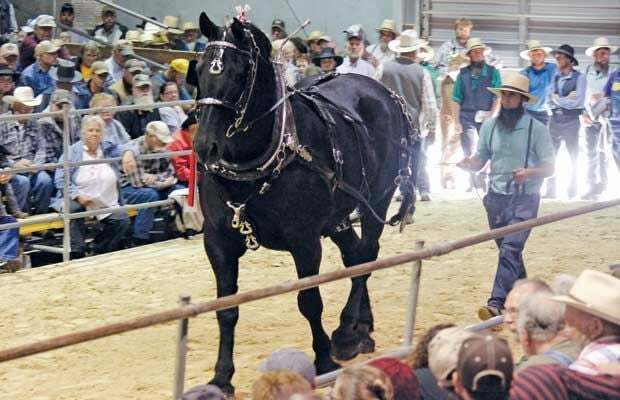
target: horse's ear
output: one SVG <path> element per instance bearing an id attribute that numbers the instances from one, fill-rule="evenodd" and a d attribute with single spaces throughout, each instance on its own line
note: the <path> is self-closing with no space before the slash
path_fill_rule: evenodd
<path id="1" fill-rule="evenodd" d="M 220 30 L 218 26 L 209 19 L 205 12 L 202 12 L 200 16 L 199 21 L 200 29 L 202 33 L 209 41 L 213 41 L 219 39 L 220 34 Z"/>
<path id="2" fill-rule="evenodd" d="M 240 21 L 235 17 L 233 20 L 232 24 L 230 25 L 231 31 L 234 37 L 237 41 L 241 41 L 244 39 L 245 35 L 245 29 L 242 22 Z"/>

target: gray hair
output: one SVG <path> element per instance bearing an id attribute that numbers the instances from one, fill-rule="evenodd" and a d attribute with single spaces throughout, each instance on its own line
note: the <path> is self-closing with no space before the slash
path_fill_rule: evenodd
<path id="1" fill-rule="evenodd" d="M 546 293 L 552 293 L 550 286 L 544 281 L 540 279 L 534 278 L 523 278 L 525 279 L 520 279 L 516 281 L 513 285 L 513 289 L 515 289 L 523 286 L 524 288 L 527 286 L 529 290 L 528 291 L 534 292 L 539 293 L 537 292 Z"/>
<path id="2" fill-rule="evenodd" d="M 104 130 L 106 126 L 106 125 L 102 117 L 96 114 L 89 114 L 91 115 L 86 115 L 83 117 L 81 126 L 82 128 L 82 132 L 84 132 L 85 127 L 94 123 L 99 124 L 102 130 Z"/>
<path id="3" fill-rule="evenodd" d="M 517 328 L 519 332 L 523 331 L 527 332 L 529 337 L 535 342 L 542 343 L 549 341 L 556 337 L 565 327 L 565 322 L 564 318 L 565 312 L 565 307 L 562 303 L 552 300 L 552 295 L 547 293 L 536 293 L 524 300 L 520 305 L 519 316 L 517 320 Z"/>
<path id="4" fill-rule="evenodd" d="M 576 277 L 572 275 L 566 274 L 558 274 L 553 280 L 551 284 L 551 288 L 556 295 L 565 295 L 569 294 L 570 290 L 576 281 Z"/>

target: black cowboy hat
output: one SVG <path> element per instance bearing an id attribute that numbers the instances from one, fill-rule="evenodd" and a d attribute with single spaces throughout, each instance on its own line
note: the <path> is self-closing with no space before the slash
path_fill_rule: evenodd
<path id="1" fill-rule="evenodd" d="M 16 73 L 16 72 L 9 68 L 7 64 L 1 63 L 0 64 L 0 76 L 11 76 L 14 82 L 17 81 L 18 76 L 20 75 Z"/>
<path id="2" fill-rule="evenodd" d="M 321 50 L 321 51 L 319 55 L 312 58 L 312 61 L 315 65 L 320 67 L 320 63 L 322 59 L 324 59 L 333 58 L 336 62 L 336 66 L 342 65 L 343 59 L 341 56 L 336 55 L 334 50 L 330 47 L 326 47 Z"/>
<path id="3" fill-rule="evenodd" d="M 577 60 L 574 56 L 574 48 L 571 46 L 567 44 L 563 44 L 558 48 L 551 51 L 551 55 L 555 56 L 557 54 L 563 54 L 569 58 L 574 66 L 578 66 L 578 62 Z"/>
<path id="4" fill-rule="evenodd" d="M 69 60 L 59 59 L 58 61 L 58 65 L 54 67 L 50 70 L 49 75 L 56 81 L 67 83 L 73 83 L 81 81 L 82 77 L 80 73 L 76 71 L 75 63 Z"/>

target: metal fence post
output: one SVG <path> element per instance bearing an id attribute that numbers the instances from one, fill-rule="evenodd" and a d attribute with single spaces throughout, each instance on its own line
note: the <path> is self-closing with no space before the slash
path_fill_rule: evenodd
<path id="1" fill-rule="evenodd" d="M 177 350 L 175 368 L 175 372 L 173 394 L 173 400 L 179 400 L 183 396 L 186 365 L 188 330 L 189 320 L 185 318 L 180 320 L 179 319 L 178 329 Z M 191 298 L 190 296 L 180 296 L 179 303 L 181 307 L 189 305 Z"/>
<path id="2" fill-rule="evenodd" d="M 70 226 L 70 195 L 69 191 L 70 185 L 70 170 L 69 149 L 71 144 L 70 135 L 70 120 L 69 118 L 70 104 L 63 104 L 63 170 L 64 174 L 63 191 L 63 210 L 62 214 L 63 220 L 63 262 L 66 263 L 70 260 L 71 245 Z"/>
<path id="3" fill-rule="evenodd" d="M 419 291 L 420 279 L 421 274 L 422 260 L 415 260 L 412 267 L 410 286 L 405 324 L 405 330 L 404 332 L 402 346 L 411 346 L 413 339 L 413 331 L 414 333 L 416 315 Z M 424 247 L 424 240 L 417 240 L 415 243 L 415 248 L 417 252 Z"/>

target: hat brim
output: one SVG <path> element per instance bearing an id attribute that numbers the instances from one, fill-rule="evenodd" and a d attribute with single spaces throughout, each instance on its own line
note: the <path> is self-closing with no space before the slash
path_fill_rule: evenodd
<path id="1" fill-rule="evenodd" d="M 579 65 L 578 60 L 572 55 L 568 52 L 561 49 L 555 49 L 550 52 L 550 54 L 554 56 L 558 54 L 562 54 L 568 57 L 571 61 L 574 66 L 575 66 Z"/>
<path id="2" fill-rule="evenodd" d="M 312 60 L 313 64 L 320 68 L 321 59 L 334 59 L 336 62 L 336 66 L 340 66 L 343 62 L 343 57 L 336 55 L 332 56 L 326 56 L 320 57 L 322 56 L 313 57 Z"/>
<path id="3" fill-rule="evenodd" d="M 587 304 L 571 296 L 563 295 L 559 296 L 555 296 L 550 299 L 560 302 L 578 309 L 585 312 L 596 316 L 611 322 L 617 325 L 620 325 L 620 317 L 617 316 L 615 317 L 611 315 L 592 308 Z"/>
<path id="4" fill-rule="evenodd" d="M 388 43 L 388 48 L 392 51 L 396 53 L 406 53 L 416 51 L 423 47 L 428 45 L 427 41 L 422 39 L 418 39 L 416 44 L 412 46 L 401 46 L 401 39 L 398 38 L 393 40 Z"/>
<path id="5" fill-rule="evenodd" d="M 23 104 L 30 107 L 35 107 L 39 106 L 42 102 L 42 96 L 40 95 L 31 100 L 23 101 L 18 99 L 14 96 L 4 96 L 2 100 L 6 103 L 10 105 L 11 105 L 16 102 Z"/>
<path id="6" fill-rule="evenodd" d="M 610 53 L 614 53 L 618 50 L 618 46 L 604 45 L 601 45 L 597 46 L 593 46 L 586 49 L 585 54 L 590 57 L 592 57 L 596 51 L 597 50 L 603 48 L 608 48 L 610 51 Z"/>
<path id="7" fill-rule="evenodd" d="M 56 69 L 52 69 L 49 73 L 50 77 L 54 80 L 58 82 L 69 83 L 74 83 L 78 82 L 82 80 L 82 76 L 79 72 L 75 71 L 73 78 L 69 80 L 65 78 L 59 78 Z"/>
<path id="8" fill-rule="evenodd" d="M 478 44 L 480 45 L 476 45 L 471 48 L 470 48 L 465 51 L 465 55 L 467 55 L 468 56 L 470 52 L 476 49 L 482 49 L 486 51 L 487 49 L 491 49 L 489 47 L 483 44 Z"/>
<path id="9" fill-rule="evenodd" d="M 515 88 L 499 87 L 501 88 L 487 88 L 490 92 L 496 95 L 501 96 L 501 92 L 505 91 L 512 92 L 520 94 L 528 99 L 527 103 L 535 103 L 538 101 L 538 97 L 522 91 Z"/>
<path id="10" fill-rule="evenodd" d="M 382 31 L 388 32 L 394 34 L 397 38 L 400 34 L 400 33 L 390 28 L 384 28 L 378 27 L 380 28 L 376 28 L 376 32 L 380 33 Z"/>
<path id="11" fill-rule="evenodd" d="M 521 58 L 527 61 L 530 61 L 530 57 L 529 53 L 532 51 L 537 50 L 543 50 L 547 56 L 548 55 L 550 54 L 552 50 L 550 47 L 536 47 L 534 48 L 525 50 L 520 52 L 520 58 Z"/>

